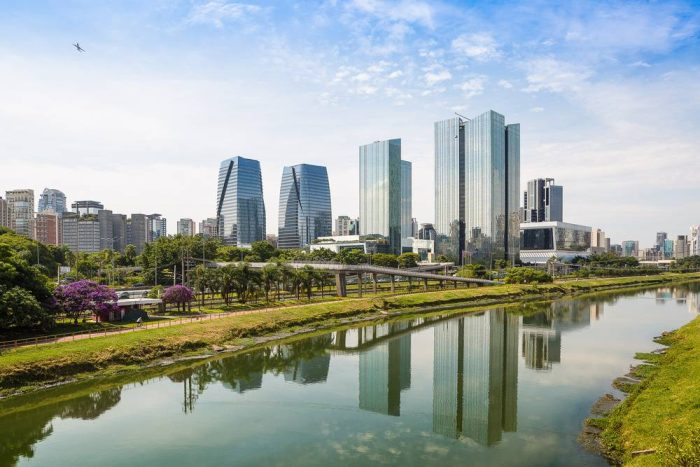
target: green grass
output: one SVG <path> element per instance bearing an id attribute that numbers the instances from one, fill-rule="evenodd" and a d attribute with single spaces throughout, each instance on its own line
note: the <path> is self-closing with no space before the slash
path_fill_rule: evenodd
<path id="1" fill-rule="evenodd" d="M 385 310 L 412 311 L 428 307 L 463 306 L 483 306 L 498 303 L 507 303 L 554 298 L 569 294 L 634 287 L 649 286 L 681 280 L 699 280 L 700 275 L 665 274 L 660 276 L 582 280 L 540 285 L 506 285 L 490 287 L 451 289 L 394 296 L 366 294 L 363 298 L 333 299 L 296 306 L 271 309 L 258 313 L 228 316 L 223 318 L 144 330 L 99 338 L 13 349 L 0 354 L 0 395 L 27 392 L 45 385 L 76 379 L 82 379 L 96 373 L 104 374 L 138 367 L 163 358 L 210 352 L 213 345 L 235 344 L 242 345 L 250 344 L 252 337 L 278 334 L 312 326 L 330 326 L 350 317 L 367 318 L 384 317 Z"/>
<path id="2" fill-rule="evenodd" d="M 634 373 L 644 378 L 643 382 L 631 390 L 624 402 L 613 411 L 607 419 L 601 419 L 605 429 L 602 434 L 603 441 L 613 459 L 625 465 L 638 466 L 683 465 L 672 458 L 682 450 L 673 447 L 670 436 L 674 436 L 688 449 L 700 452 L 698 435 L 700 428 L 700 317 L 676 331 L 666 335 L 658 342 L 670 346 L 665 354 L 637 354 L 648 363 L 639 367 Z M 633 456 L 631 452 L 650 449 L 655 450 L 652 454 Z M 688 465 L 700 465 L 700 459 L 696 457 L 695 463 L 691 461 Z"/>

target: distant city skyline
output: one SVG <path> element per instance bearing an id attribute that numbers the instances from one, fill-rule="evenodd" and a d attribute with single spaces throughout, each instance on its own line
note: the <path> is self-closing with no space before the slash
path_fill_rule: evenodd
<path id="1" fill-rule="evenodd" d="M 98 199 L 114 212 L 158 212 L 172 221 L 185 217 L 200 220 L 213 217 L 211 184 L 220 161 L 236 153 L 260 160 L 267 208 L 267 232 L 276 232 L 280 171 L 291 159 L 327 166 L 335 215 L 357 216 L 358 168 L 354 162 L 357 146 L 389 135 L 402 138 L 403 157 L 414 164 L 413 215 L 421 222 L 438 222 L 434 215 L 433 123 L 457 112 L 471 116 L 493 108 L 522 125 L 521 182 L 546 174 L 567 188 L 566 216 L 581 224 L 599 226 L 617 243 L 634 237 L 649 246 L 660 229 L 675 237 L 699 222 L 700 202 L 695 174 L 699 166 L 693 134 L 700 118 L 698 101 L 687 97 L 700 94 L 699 19 L 693 2 L 592 4 L 520 3 L 516 15 L 505 15 L 503 5 L 476 3 L 465 9 L 459 2 L 439 1 L 309 3 L 255 5 L 243 10 L 227 8 L 227 1 L 132 4 L 5 2 L 0 8 L 0 86 L 7 91 L 0 112 L 1 191 L 32 187 L 36 196 L 46 187 L 62 190 L 70 199 Z M 78 41 L 88 51 L 79 55 L 71 44 Z"/>

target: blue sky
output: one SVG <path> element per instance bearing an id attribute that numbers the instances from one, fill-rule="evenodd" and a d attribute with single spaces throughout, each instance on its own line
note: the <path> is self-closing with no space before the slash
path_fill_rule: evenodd
<path id="1" fill-rule="evenodd" d="M 280 176 L 284 165 L 306 162 L 328 165 L 335 214 L 358 215 L 358 146 L 379 139 L 402 137 L 403 157 L 414 164 L 414 214 L 421 223 L 433 220 L 433 122 L 460 113 L 470 116 L 492 109 L 504 114 L 508 122 L 521 123 L 521 183 L 532 177 L 553 177 L 565 187 L 565 221 L 601 227 L 617 242 L 634 238 L 649 246 L 657 229 L 679 235 L 700 221 L 698 128 L 700 121 L 700 5 L 696 2 L 445 2 L 357 0 L 353 1 L 286 2 L 168 1 L 4 1 L 0 5 L 0 191 L 24 186 L 40 191 L 46 186 L 62 189 L 70 199 L 97 199 L 116 212 L 160 212 L 169 218 L 172 230 L 178 217 L 203 218 L 214 214 L 218 162 L 235 154 L 259 159 L 262 163 L 269 233 L 276 233 Z M 70 45 L 77 40 L 88 52 L 79 55 Z"/>

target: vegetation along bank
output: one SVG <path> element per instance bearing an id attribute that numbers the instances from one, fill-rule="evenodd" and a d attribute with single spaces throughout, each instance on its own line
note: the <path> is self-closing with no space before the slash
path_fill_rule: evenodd
<path id="1" fill-rule="evenodd" d="M 301 306 L 263 310 L 259 312 L 191 323 L 95 338 L 13 349 L 0 353 L 0 395 L 6 396 L 27 392 L 50 385 L 140 368 L 158 361 L 204 354 L 212 354 L 223 349 L 238 350 L 260 342 L 260 338 L 268 339 L 361 320 L 381 319 L 391 315 L 415 312 L 426 307 L 474 307 L 534 300 L 552 299 L 567 295 L 608 290 L 652 286 L 700 280 L 700 274 L 668 274 L 648 276 L 580 280 L 538 285 L 510 284 L 490 287 L 448 290 L 393 296 L 381 296 L 321 303 L 311 303 Z"/>

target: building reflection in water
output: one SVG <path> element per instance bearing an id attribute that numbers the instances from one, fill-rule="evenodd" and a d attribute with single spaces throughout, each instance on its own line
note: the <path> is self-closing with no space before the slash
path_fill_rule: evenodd
<path id="1" fill-rule="evenodd" d="M 559 301 L 551 304 L 541 312 L 523 317 L 522 322 L 522 333 L 521 354 L 525 361 L 525 365 L 529 369 L 548 371 L 552 369 L 552 365 L 561 361 L 562 333 L 590 326 L 591 322 L 601 318 L 604 311 L 604 304 L 600 302 L 572 301 Z"/>
<path id="2" fill-rule="evenodd" d="M 434 337 L 433 393 L 433 432 L 454 438 L 465 436 L 485 445 L 490 445 L 500 440 L 503 432 L 514 432 L 517 427 L 518 334 L 519 318 L 501 309 L 435 324 Z"/>
<path id="3" fill-rule="evenodd" d="M 663 304 L 670 300 L 674 300 L 679 304 L 686 304 L 688 312 L 692 314 L 696 314 L 700 313 L 700 284 L 690 284 L 685 287 L 674 287 L 662 288 L 655 291 L 655 296 L 657 304 Z"/>

